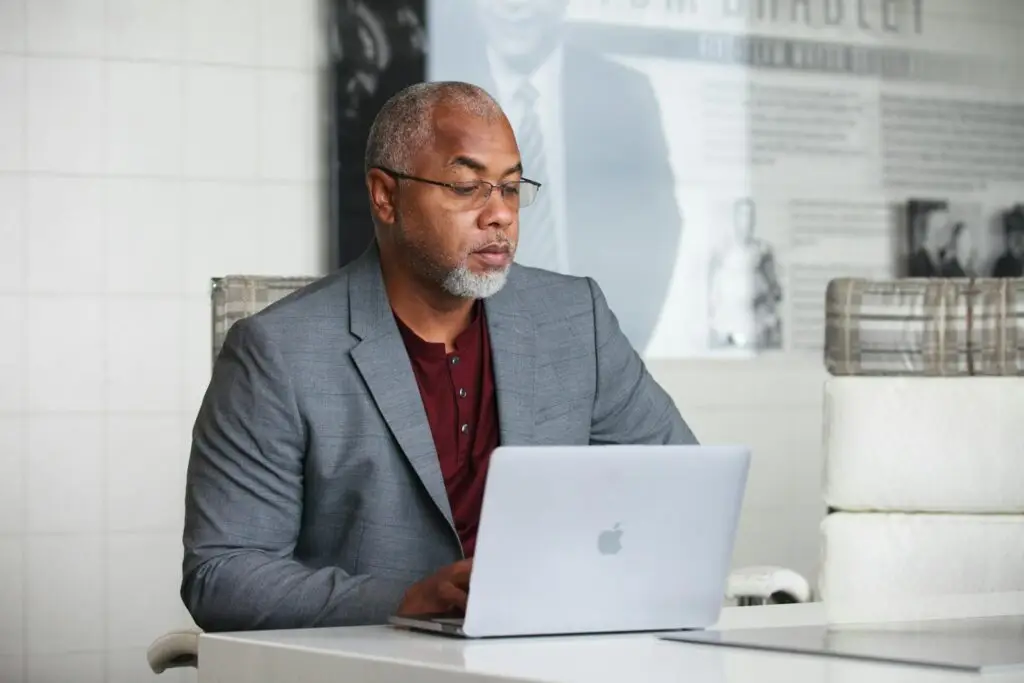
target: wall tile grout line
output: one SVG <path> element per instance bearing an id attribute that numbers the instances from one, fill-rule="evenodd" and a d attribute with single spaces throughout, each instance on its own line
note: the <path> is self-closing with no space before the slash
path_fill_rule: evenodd
<path id="1" fill-rule="evenodd" d="M 166 58 L 147 58 L 98 55 L 89 53 L 33 51 L 20 52 L 0 49 L 0 57 L 7 56 L 23 56 L 27 58 L 43 60 L 59 60 L 82 61 L 88 60 L 143 65 L 156 65 L 172 63 L 177 63 L 184 67 L 205 68 L 222 68 L 240 71 L 289 73 L 293 74 L 314 73 L 314 69 L 307 67 L 271 65 L 264 66 L 238 62 L 223 62 L 183 59 L 176 61 L 170 61 Z"/>
<path id="2" fill-rule="evenodd" d="M 111 538 L 158 534 L 176 533 L 180 530 L 177 525 L 173 527 L 157 526 L 140 526 L 127 529 L 111 530 L 108 534 Z M 64 538 L 71 539 L 84 535 L 81 531 L 75 530 L 71 531 L 44 531 L 22 532 L 0 533 L 0 538 L 10 539 L 15 538 L 28 538 L 29 536 L 37 538 Z"/>
<path id="3" fill-rule="evenodd" d="M 107 414 L 111 401 L 110 397 L 109 360 L 111 342 L 109 301 L 106 296 L 100 296 L 100 315 L 102 328 L 101 389 L 102 423 L 100 427 L 101 459 L 100 496 L 100 582 L 99 591 L 101 598 L 100 612 L 103 623 L 101 641 L 104 654 L 100 657 L 103 680 L 110 681 L 110 601 L 108 576 L 110 571 L 109 513 L 110 481 L 110 422 Z M 101 65 L 102 106 L 101 127 L 102 152 L 100 167 L 105 178 L 110 167 L 110 122 L 112 111 L 110 99 L 110 61 L 102 60 Z M 104 196 L 100 210 L 100 240 L 103 247 L 100 252 L 100 272 L 104 274 L 102 289 L 106 289 L 106 274 L 108 270 L 108 248 L 110 210 L 109 203 L 109 186 L 104 182 L 102 189 Z M 109 42 L 109 3 L 105 0 L 102 4 L 102 36 L 101 53 L 106 56 Z"/>
<path id="4" fill-rule="evenodd" d="M 254 159 L 256 165 L 252 170 L 253 177 L 257 180 L 261 188 L 265 186 L 264 161 L 263 156 L 265 152 L 264 135 L 264 126 L 265 118 L 263 110 L 264 96 L 267 86 L 267 78 L 265 66 L 265 35 L 264 31 L 266 20 L 264 3 L 256 3 L 254 11 L 256 12 L 256 51 L 255 60 L 258 65 L 256 88 L 255 126 L 256 136 L 255 144 L 256 152 Z M 261 237 L 266 240 L 265 232 Z"/>
<path id="5" fill-rule="evenodd" d="M 159 409 L 147 410 L 111 410 L 107 411 L 97 410 L 76 410 L 54 409 L 45 411 L 46 415 L 51 417 L 58 416 L 84 417 L 97 416 L 153 418 L 180 416 L 180 410 Z M 11 418 L 15 417 L 27 419 L 36 414 L 29 410 L 13 411 L 0 411 L 0 418 Z"/>
<path id="6" fill-rule="evenodd" d="M 29 533 L 30 486 L 31 476 L 30 430 L 31 416 L 29 403 L 31 380 L 31 372 L 27 357 L 30 352 L 30 323 L 31 307 L 28 292 L 30 243 L 30 212 L 28 167 L 30 112 L 29 93 L 28 26 L 29 0 L 22 0 L 24 47 L 21 56 L 22 80 L 22 110 L 20 188 L 22 196 L 21 228 L 23 237 L 21 287 L 23 325 L 20 332 L 22 337 L 23 371 L 21 393 L 22 410 L 26 412 L 26 418 L 22 421 L 21 438 L 22 454 L 22 491 L 21 596 L 21 659 L 19 675 L 23 683 L 27 683 L 29 675 L 29 615 L 31 607 L 29 603 L 30 560 L 31 540 Z"/>
<path id="7" fill-rule="evenodd" d="M 189 343 L 185 336 L 190 326 L 186 324 L 188 307 L 188 269 L 189 249 L 188 212 L 183 208 L 176 215 L 177 227 L 177 247 L 179 254 L 178 268 L 179 276 L 179 294 L 181 298 L 181 331 L 179 335 L 179 415 L 183 412 L 186 401 L 186 393 Z M 187 127 L 187 89 L 186 84 L 189 77 L 189 68 L 186 63 L 185 16 L 185 4 L 179 1 L 179 38 L 180 44 L 179 57 L 181 68 L 179 107 L 179 123 L 183 141 L 188 138 Z M 178 190 L 179 201 L 182 207 L 186 205 L 186 189 L 188 181 L 185 145 L 183 144 L 178 160 L 179 167 Z M 178 625 L 168 624 L 160 627 L 161 632 Z M 182 534 L 184 521 L 183 517 L 178 521 L 182 525 L 176 530 Z M 178 581 L 180 587 L 182 574 L 179 562 Z M 184 485 L 184 476 L 180 479 Z M 184 674 L 178 676 L 183 680 Z M 181 495 L 185 495 L 183 487 Z"/>
<path id="8" fill-rule="evenodd" d="M 182 180 L 196 184 L 213 184 L 275 186 L 296 188 L 315 187 L 319 181 L 311 179 L 268 178 L 264 180 L 254 175 L 246 176 L 184 176 L 176 173 L 166 175 L 142 173 L 103 173 L 102 178 L 113 180 L 136 180 L 159 181 L 170 183 L 178 182 Z M 98 174 L 90 172 L 74 172 L 62 171 L 34 170 L 28 173 L 35 178 L 86 179 L 96 178 Z M 23 171 L 0 170 L 0 177 L 12 175 L 19 175 Z"/>

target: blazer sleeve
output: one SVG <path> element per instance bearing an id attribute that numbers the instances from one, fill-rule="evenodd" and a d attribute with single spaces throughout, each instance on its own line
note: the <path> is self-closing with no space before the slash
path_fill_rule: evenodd
<path id="1" fill-rule="evenodd" d="M 590 442 L 594 444 L 664 444 L 678 445 L 697 444 L 697 439 L 677 409 L 672 399 L 649 373 L 640 357 L 621 330 L 616 317 L 610 309 L 599 285 L 592 278 L 587 278 L 593 298 L 596 355 L 597 361 L 597 386 L 592 419 Z"/>
<path id="2" fill-rule="evenodd" d="M 277 629 L 382 623 L 396 610 L 407 586 L 367 575 L 351 575 L 336 567 L 307 567 L 293 557 L 303 514 L 303 472 L 307 434 L 282 356 L 261 331 L 254 318 L 232 324 L 214 368 L 213 376 L 195 423 L 187 476 L 183 541 L 184 555 L 181 597 L 197 625 L 206 631 Z"/>

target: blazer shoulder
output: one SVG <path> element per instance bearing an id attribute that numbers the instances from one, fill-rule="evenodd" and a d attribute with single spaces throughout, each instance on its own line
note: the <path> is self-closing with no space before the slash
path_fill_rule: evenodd
<path id="1" fill-rule="evenodd" d="M 513 285 L 520 296 L 525 295 L 531 297 L 545 292 L 549 295 L 558 295 L 578 290 L 585 291 L 589 289 L 588 278 L 583 276 L 570 275 L 535 267 L 519 264 L 513 264 L 508 283 Z"/>
<path id="2" fill-rule="evenodd" d="M 348 271 L 342 268 L 300 287 L 234 324 L 259 328 L 261 334 L 271 338 L 277 346 L 287 347 L 289 340 L 308 337 L 307 331 L 322 329 L 326 320 L 336 320 L 347 329 L 349 300 L 348 293 Z"/>
<path id="3" fill-rule="evenodd" d="M 591 310 L 594 305 L 593 281 L 589 277 L 570 275 L 516 264 L 510 283 L 514 284 L 520 305 L 525 307 L 529 313 L 535 317 L 563 318 Z"/>

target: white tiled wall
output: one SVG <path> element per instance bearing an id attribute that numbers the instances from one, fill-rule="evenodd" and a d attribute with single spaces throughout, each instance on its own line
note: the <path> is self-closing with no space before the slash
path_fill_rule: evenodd
<path id="1" fill-rule="evenodd" d="M 328 258 L 321 211 L 319 29 L 317 0 L 0 0 L 0 680 L 4 683 L 133 683 L 151 680 L 184 681 L 195 675 L 178 671 L 154 679 L 145 662 L 144 649 L 162 630 L 192 624 L 179 599 L 183 489 L 189 427 L 210 377 L 209 277 L 230 272 L 301 274 L 324 272 Z"/>

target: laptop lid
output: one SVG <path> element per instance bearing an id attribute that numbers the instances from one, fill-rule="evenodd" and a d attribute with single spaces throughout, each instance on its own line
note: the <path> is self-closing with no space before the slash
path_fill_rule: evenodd
<path id="1" fill-rule="evenodd" d="M 491 456 L 463 630 L 468 637 L 672 630 L 709 627 L 717 620 L 724 598 L 750 457 L 745 446 L 570 446 L 498 447 Z"/>

